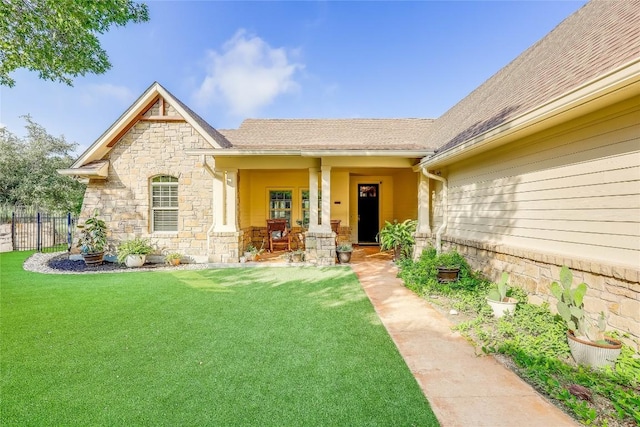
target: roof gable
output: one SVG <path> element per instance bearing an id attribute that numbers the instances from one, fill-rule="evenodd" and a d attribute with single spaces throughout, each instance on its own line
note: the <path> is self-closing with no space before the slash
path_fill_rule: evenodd
<path id="1" fill-rule="evenodd" d="M 137 122 L 146 120 L 165 121 L 186 121 L 214 148 L 226 148 L 231 146 L 228 140 L 189 108 L 155 81 L 109 128 L 72 164 L 71 169 L 78 168 L 86 164 L 102 159 Z"/>

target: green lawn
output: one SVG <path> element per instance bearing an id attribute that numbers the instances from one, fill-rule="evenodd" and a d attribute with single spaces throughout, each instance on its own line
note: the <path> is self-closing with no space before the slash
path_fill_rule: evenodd
<path id="1" fill-rule="evenodd" d="M 427 402 L 350 269 L 258 268 L 163 272 L 144 272 L 83 275 L 46 275 L 23 271 L 21 266 L 28 253 L 0 253 L 0 425 L 113 426 L 149 425 L 280 426 L 434 426 L 438 423 Z"/>

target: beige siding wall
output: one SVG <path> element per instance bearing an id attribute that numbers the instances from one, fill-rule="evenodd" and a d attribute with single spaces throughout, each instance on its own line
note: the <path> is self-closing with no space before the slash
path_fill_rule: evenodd
<path id="1" fill-rule="evenodd" d="M 118 241 L 138 236 L 150 238 L 159 249 L 178 251 L 196 258 L 207 257 L 207 231 L 212 223 L 212 178 L 201 166 L 197 157 L 184 155 L 184 149 L 212 148 L 191 126 L 184 122 L 138 122 L 121 139 L 109 153 L 109 176 L 107 180 L 91 180 L 86 191 L 80 221 L 84 221 L 96 209 L 108 225 L 111 238 Z M 157 175 L 170 175 L 178 178 L 179 220 L 177 233 L 152 233 L 150 221 L 150 179 Z M 157 105 L 146 114 L 158 115 Z M 173 109 L 165 104 L 166 111 L 175 116 Z"/>
<path id="2" fill-rule="evenodd" d="M 590 116 L 537 136 L 455 165 L 446 172 L 449 180 L 449 216 L 447 236 L 576 257 L 619 265 L 638 267 L 640 263 L 640 122 L 636 119 L 640 116 L 639 99 L 619 105 L 603 114 Z M 433 213 L 437 223 L 438 210 Z"/>
<path id="3" fill-rule="evenodd" d="M 445 249 L 456 249 L 467 257 L 475 268 L 496 280 L 503 270 L 509 272 L 511 281 L 527 290 L 533 302 L 548 301 L 554 308 L 555 302 L 549 291 L 549 284 L 558 278 L 560 266 L 566 265 L 573 270 L 576 281 L 584 281 L 589 285 L 584 307 L 594 316 L 601 311 L 606 313 L 609 327 L 630 334 L 637 346 L 640 341 L 640 122 L 640 98 L 636 97 L 595 114 L 589 115 L 509 145 L 441 169 L 440 173 L 449 180 L 449 214 L 448 227 L 443 240 Z M 442 184 L 432 181 L 432 233 L 442 222 Z"/>

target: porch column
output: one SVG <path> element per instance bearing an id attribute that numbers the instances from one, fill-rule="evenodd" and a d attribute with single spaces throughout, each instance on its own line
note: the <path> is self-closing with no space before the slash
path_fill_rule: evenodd
<path id="1" fill-rule="evenodd" d="M 225 217 L 225 225 L 229 231 L 238 231 L 237 210 L 237 193 L 238 173 L 238 169 L 226 169 L 225 189 L 226 201 L 225 208 L 226 212 Z"/>
<path id="2" fill-rule="evenodd" d="M 331 197 L 331 166 L 321 166 L 322 176 L 322 184 L 321 207 L 322 207 L 321 230 L 324 232 L 331 232 L 331 225 L 330 221 L 331 209 L 330 203 Z"/>
<path id="3" fill-rule="evenodd" d="M 416 233 L 430 233 L 431 229 L 430 222 L 430 196 L 429 179 L 421 173 L 419 173 L 418 196 L 418 223 Z"/>
<path id="4" fill-rule="evenodd" d="M 213 193 L 214 205 L 214 232 L 233 232 L 237 231 L 237 169 L 231 169 L 227 170 L 214 170 L 214 189 Z"/>
<path id="5" fill-rule="evenodd" d="M 310 210 L 309 231 L 318 231 L 320 227 L 318 223 L 318 211 L 317 207 L 318 193 L 318 168 L 309 168 L 309 196 Z"/>

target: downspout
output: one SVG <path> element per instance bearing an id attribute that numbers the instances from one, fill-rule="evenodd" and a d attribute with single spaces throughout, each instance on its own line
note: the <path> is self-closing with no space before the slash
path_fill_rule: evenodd
<path id="1" fill-rule="evenodd" d="M 206 171 L 215 179 L 215 158 L 212 157 L 214 164 L 213 170 L 206 162 L 206 156 L 201 154 L 201 161 L 203 169 Z M 207 254 L 211 253 L 210 252 L 210 242 L 211 238 L 210 236 L 213 229 L 215 225 L 215 217 L 212 218 L 212 223 L 210 227 L 207 232 Z M 212 191 L 213 193 L 215 184 L 212 180 Z M 213 213 L 214 206 L 212 206 L 212 211 Z M 213 196 L 212 198 L 212 205 L 213 203 Z"/>
<path id="2" fill-rule="evenodd" d="M 447 227 L 448 217 L 448 183 L 446 179 L 438 175 L 433 174 L 427 171 L 426 167 L 421 167 L 422 174 L 428 178 L 433 179 L 439 181 L 443 183 L 442 196 L 443 214 L 442 219 L 442 223 L 436 233 L 436 242 L 435 244 L 438 255 L 441 252 L 442 248 L 441 238 L 443 234 Z"/>

